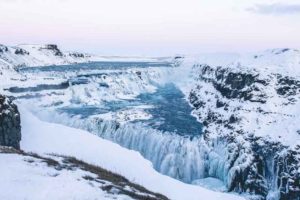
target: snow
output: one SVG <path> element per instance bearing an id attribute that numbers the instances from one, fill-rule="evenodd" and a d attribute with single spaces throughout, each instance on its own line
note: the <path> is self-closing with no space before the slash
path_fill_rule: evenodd
<path id="1" fill-rule="evenodd" d="M 64 155 L 73 156 L 86 162 L 100 166 L 104 168 L 120 174 L 133 181 L 144 186 L 148 189 L 165 195 L 172 199 L 185 200 L 187 199 L 192 200 L 202 199 L 204 197 L 213 200 L 213 199 L 232 200 L 242 199 L 244 198 L 234 195 L 211 191 L 197 186 L 186 184 L 156 172 L 149 161 L 145 160 L 140 154 L 134 151 L 123 148 L 116 144 L 103 139 L 84 131 L 56 124 L 41 121 L 23 108 L 21 109 L 22 135 L 21 148 L 27 151 L 35 152 L 40 154 L 53 153 Z"/>
<path id="2" fill-rule="evenodd" d="M 8 51 L 0 52 L 0 64 L 3 63 L 11 67 L 15 67 L 26 66 L 31 67 L 35 66 L 58 65 L 62 65 L 76 63 L 83 63 L 101 61 L 113 61 L 117 62 L 126 61 L 138 61 L 149 62 L 149 61 L 153 62 L 157 61 L 158 62 L 162 60 L 170 60 L 170 58 L 162 58 L 140 57 L 136 57 L 106 56 L 92 55 L 92 54 L 73 52 L 67 52 L 61 51 L 58 47 L 59 54 L 57 55 L 56 49 L 52 49 L 53 44 L 49 49 L 49 45 L 32 44 L 28 44 L 15 46 L 9 47 L 11 46 L 5 46 L 0 44 L 1 49 L 7 48 Z M 27 53 L 22 54 L 15 54 L 16 50 L 21 50 Z"/>
<path id="3" fill-rule="evenodd" d="M 192 184 L 201 186 L 202 187 L 212 190 L 217 191 L 226 191 L 226 187 L 222 181 L 218 179 L 210 177 L 207 178 L 195 180 L 192 183 Z"/>
<path id="4" fill-rule="evenodd" d="M 102 119 L 108 121 L 112 121 L 114 120 L 123 124 L 137 120 L 144 120 L 151 119 L 152 117 L 152 115 L 144 111 L 147 109 L 154 107 L 152 106 L 144 106 L 140 105 L 142 106 L 133 106 L 128 109 L 124 109 L 119 111 L 114 112 L 110 112 L 102 114 L 95 115 L 92 117 Z"/>
<path id="5" fill-rule="evenodd" d="M 260 52 L 248 53 L 239 54 L 235 53 L 213 53 L 207 54 L 189 55 L 185 56 L 184 62 L 183 66 L 192 66 L 195 64 L 206 64 L 215 67 L 220 66 L 225 67 L 229 67 L 233 69 L 240 70 L 255 70 L 260 73 L 264 74 L 273 73 L 277 73 L 294 77 L 300 77 L 300 51 L 296 49 L 283 49 L 271 49 Z"/>
<path id="6" fill-rule="evenodd" d="M 85 175 L 89 175 L 88 173 L 81 170 L 62 170 L 58 171 L 53 168 L 48 167 L 46 163 L 39 162 L 39 160 L 31 157 L 14 154 L 4 154 L 0 153 L 0 199 L 11 200 L 21 199 L 40 200 L 54 200 L 90 200 L 121 199 L 119 200 L 132 199 L 126 196 L 115 196 L 111 194 L 108 194 L 96 186 L 92 187 L 87 181 L 82 178 Z"/>

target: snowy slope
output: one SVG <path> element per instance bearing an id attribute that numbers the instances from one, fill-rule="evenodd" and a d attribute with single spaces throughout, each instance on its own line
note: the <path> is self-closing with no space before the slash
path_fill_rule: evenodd
<path id="1" fill-rule="evenodd" d="M 59 50 L 56 45 L 20 45 L 16 47 L 10 47 L 1 45 L 2 52 L 0 54 L 0 60 L 8 65 L 13 67 L 24 66 L 37 66 L 50 65 L 65 64 L 77 62 L 87 62 L 92 57 L 84 54 L 76 56 L 76 54 L 66 54 Z"/>
<path id="2" fill-rule="evenodd" d="M 141 186 L 131 183 L 123 177 L 105 170 L 97 166 L 91 165 L 75 158 L 58 155 L 48 155 L 45 157 L 35 154 L 0 146 L 0 172 L 1 176 L 0 199 L 12 200 L 17 199 L 29 199 L 33 200 L 48 199 L 66 200 L 85 199 L 89 200 L 94 199 L 121 199 L 125 200 L 138 199 L 161 200 L 167 200 L 168 198 L 162 195 L 151 192 Z"/>
<path id="3" fill-rule="evenodd" d="M 60 171 L 60 174 L 57 178 L 57 171 L 42 163 L 38 163 L 30 157 L 25 157 L 13 154 L 0 154 L 0 166 L 1 176 L 0 199 L 12 200 L 19 199 L 58 199 L 96 199 L 101 197 L 101 199 L 107 199 L 101 190 L 91 187 L 87 183 L 83 184 L 83 180 L 79 181 L 76 179 L 82 178 L 83 172 L 73 172 L 69 173 L 64 171 Z M 25 161 L 30 159 L 33 164 Z M 77 190 L 81 192 L 73 192 Z"/>
<path id="4" fill-rule="evenodd" d="M 124 176 L 130 180 L 144 186 L 148 189 L 165 195 L 171 199 L 186 200 L 186 199 L 193 200 L 193 199 L 198 200 L 204 197 L 211 200 L 227 200 L 242 199 L 242 198 L 234 195 L 211 191 L 200 187 L 186 184 L 166 176 L 160 174 L 153 169 L 151 163 L 143 158 L 139 153 L 123 148 L 118 145 L 93 135 L 84 131 L 55 124 L 40 121 L 26 110 L 21 109 L 22 123 L 23 131 L 22 129 L 23 138 L 21 142 L 21 148 L 27 151 L 30 151 L 41 154 L 48 153 L 53 153 L 73 156 L 86 162 L 100 166 Z"/>

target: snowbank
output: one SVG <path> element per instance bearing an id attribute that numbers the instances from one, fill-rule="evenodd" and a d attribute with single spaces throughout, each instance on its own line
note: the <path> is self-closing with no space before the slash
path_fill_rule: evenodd
<path id="1" fill-rule="evenodd" d="M 99 199 L 103 200 L 108 199 L 112 199 L 112 195 L 109 195 L 105 192 L 97 187 L 91 187 L 86 180 L 81 177 L 87 173 L 80 170 L 69 171 L 67 170 L 59 170 L 59 176 L 54 168 L 47 167 L 46 163 L 39 162 L 39 160 L 15 154 L 0 154 L 0 170 L 1 174 L 0 189 L 0 199 L 11 200 L 21 199 L 40 200 L 40 199 L 47 200 L 82 200 Z"/>

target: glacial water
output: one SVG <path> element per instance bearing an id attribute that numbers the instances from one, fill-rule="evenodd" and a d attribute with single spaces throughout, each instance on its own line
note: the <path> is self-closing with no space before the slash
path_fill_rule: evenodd
<path id="1" fill-rule="evenodd" d="M 152 116 L 151 118 L 146 120 L 142 119 L 137 119 L 130 123 L 142 122 L 146 126 L 165 132 L 172 133 L 184 136 L 196 136 L 201 134 L 201 124 L 191 115 L 192 109 L 186 100 L 183 93 L 172 83 L 163 84 L 151 83 L 157 88 L 155 92 L 143 92 L 133 99 L 118 99 L 110 101 L 105 101 L 100 104 L 94 105 L 88 105 L 75 103 L 64 107 L 57 108 L 57 111 L 63 114 L 66 113 L 72 117 L 79 116 L 84 119 L 95 115 L 121 111 L 136 106 L 147 106 L 144 111 Z M 109 89 L 109 84 L 94 78 L 105 76 L 122 76 L 122 71 L 133 68 L 138 69 L 160 67 L 168 68 L 173 66 L 172 63 L 166 62 L 93 62 L 71 65 L 48 66 L 40 67 L 33 67 L 21 68 L 20 72 L 25 74 L 38 75 L 41 73 L 49 72 L 54 73 L 58 76 L 62 74 L 66 75 L 71 72 L 77 72 L 75 76 L 67 77 L 65 81 L 59 84 L 48 84 L 41 83 L 37 85 L 28 87 L 16 87 L 8 88 L 7 90 L 13 93 L 26 93 L 39 92 L 47 90 L 55 91 L 68 89 L 74 85 L 88 85 L 97 82 L 100 88 L 103 87 Z M 98 73 L 90 73 L 94 70 L 99 70 Z M 101 70 L 110 70 L 110 72 L 102 72 Z M 142 75 L 138 74 L 136 75 L 140 77 Z M 121 70 L 121 71 L 115 71 L 113 70 Z M 34 98 L 36 96 L 30 96 Z"/>
<path id="2" fill-rule="evenodd" d="M 170 62 L 136 62 L 132 61 L 126 62 L 122 61 L 118 62 L 104 61 L 98 61 L 100 62 L 81 63 L 69 65 L 55 65 L 36 67 L 24 67 L 19 69 L 20 72 L 28 72 L 32 73 L 37 72 L 67 72 L 65 71 L 72 72 L 86 71 L 97 70 L 122 70 L 132 68 L 138 68 L 159 67 L 171 67 L 174 65 Z"/>
<path id="3" fill-rule="evenodd" d="M 182 92 L 173 84 L 170 83 L 165 85 L 159 86 L 156 92 L 152 93 L 144 93 L 140 95 L 134 100 L 123 100 L 106 102 L 102 105 L 96 106 L 72 106 L 59 108 L 60 113 L 66 113 L 73 117 L 75 116 L 79 116 L 82 118 L 87 118 L 94 115 L 120 111 L 136 106 L 150 106 L 150 108 L 146 108 L 144 111 L 152 115 L 151 119 L 143 120 L 136 120 L 131 123 L 141 122 L 153 128 L 166 132 L 173 133 L 184 136 L 185 135 L 193 136 L 201 134 L 201 124 L 191 114 L 192 110 L 190 106 L 186 101 Z"/>
<path id="4" fill-rule="evenodd" d="M 154 93 L 145 93 L 138 96 L 137 99 L 144 103 L 148 105 L 153 105 L 153 108 L 149 109 L 149 113 L 154 117 L 146 122 L 152 126 L 152 127 L 160 130 L 179 134 L 180 135 L 200 135 L 202 127 L 200 123 L 191 115 L 192 109 L 185 99 L 183 93 L 173 84 L 170 83 L 163 86 L 158 87 L 158 90 Z"/>

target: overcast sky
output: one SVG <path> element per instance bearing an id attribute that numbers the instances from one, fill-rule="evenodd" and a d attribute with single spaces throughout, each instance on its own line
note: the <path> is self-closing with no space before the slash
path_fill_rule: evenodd
<path id="1" fill-rule="evenodd" d="M 120 55 L 168 55 L 178 53 L 226 52 L 238 52 L 253 51 L 271 48 L 283 47 L 300 48 L 300 0 L 163 0 L 0 0 L 0 43 L 11 45 L 26 43 L 56 43 L 67 50 L 76 50 L 94 53 Z"/>

